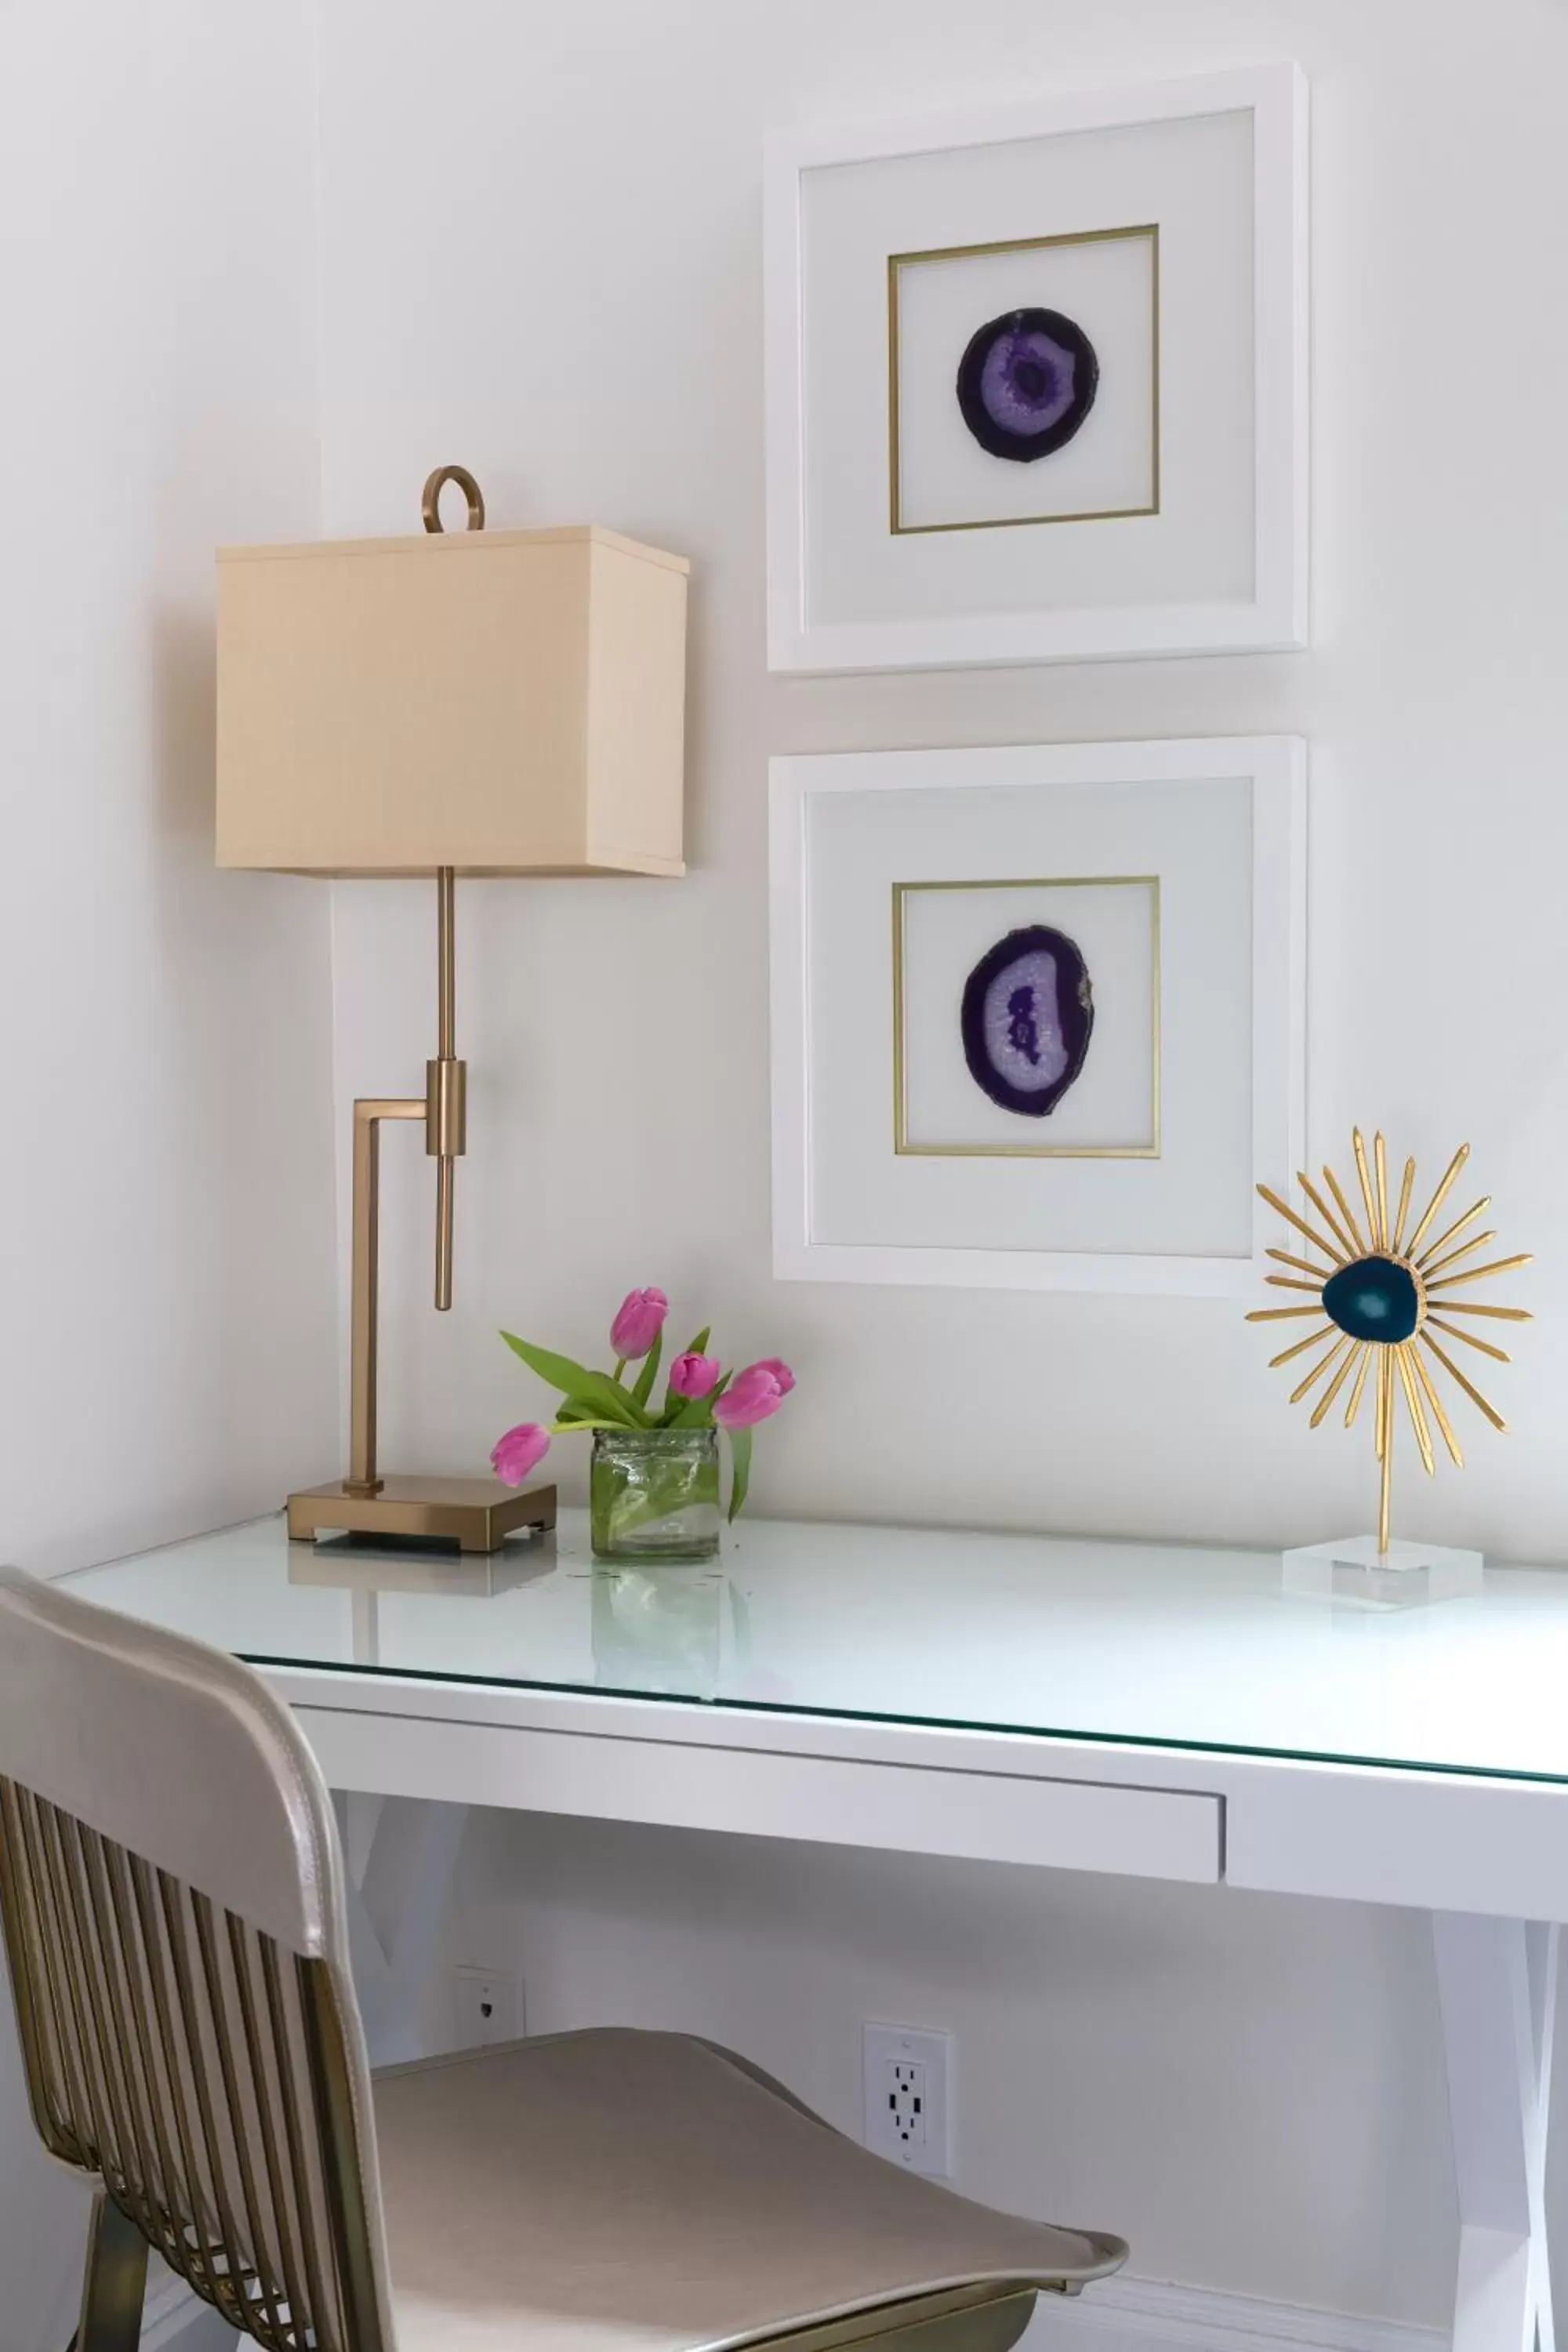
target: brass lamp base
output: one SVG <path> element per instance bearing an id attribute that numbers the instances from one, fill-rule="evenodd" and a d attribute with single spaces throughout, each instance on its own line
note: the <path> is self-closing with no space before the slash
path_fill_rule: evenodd
<path id="1" fill-rule="evenodd" d="M 496 1481 L 386 1476 L 374 1496 L 354 1495 L 340 1481 L 291 1495 L 288 1501 L 288 1530 L 290 1540 L 313 1540 L 319 1534 L 344 1534 L 374 1540 L 408 1540 L 455 1545 L 462 1553 L 489 1554 L 499 1550 L 507 1537 L 523 1527 L 547 1532 L 557 1525 L 557 1494 L 552 1484 L 517 1492 Z"/>

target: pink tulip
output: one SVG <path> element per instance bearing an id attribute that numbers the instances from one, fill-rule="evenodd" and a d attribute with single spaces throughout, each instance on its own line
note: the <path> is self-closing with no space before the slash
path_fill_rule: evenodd
<path id="1" fill-rule="evenodd" d="M 617 1360 L 627 1360 L 643 1358 L 649 1352 L 668 1312 L 668 1299 L 661 1288 L 650 1287 L 627 1294 L 615 1318 L 611 1330 L 611 1343 Z"/>
<path id="2" fill-rule="evenodd" d="M 752 1427 L 776 1412 L 795 1382 L 786 1366 L 773 1362 L 759 1362 L 742 1371 L 712 1408 L 715 1421 L 731 1431 Z"/>
<path id="3" fill-rule="evenodd" d="M 521 1486 L 550 1450 L 550 1434 L 542 1424 L 528 1423 L 513 1427 L 499 1440 L 490 1455 L 491 1465 L 498 1477 L 509 1486 Z"/>
<path id="4" fill-rule="evenodd" d="M 721 1367 L 717 1358 L 688 1351 L 676 1358 L 669 1370 L 669 1387 L 674 1393 L 684 1398 L 699 1400 L 708 1396 L 719 1379 Z"/>
<path id="5" fill-rule="evenodd" d="M 795 1378 L 791 1370 L 780 1358 L 763 1359 L 752 1369 L 770 1372 L 779 1383 L 782 1395 L 787 1395 L 796 1386 Z"/>

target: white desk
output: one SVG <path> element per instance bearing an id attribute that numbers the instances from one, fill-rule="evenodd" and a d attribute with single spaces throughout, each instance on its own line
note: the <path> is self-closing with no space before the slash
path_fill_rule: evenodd
<path id="1" fill-rule="evenodd" d="M 426 1563 L 311 1551 L 269 1519 L 80 1574 L 82 1594 L 196 1635 L 255 1662 L 295 1708 L 333 1789 L 391 1798 L 355 1896 L 356 1958 L 375 2055 L 411 2055 L 408 2020 L 428 1966 L 470 1803 L 1414 1906 L 1433 1914 L 1462 2223 L 1454 2334 L 1458 2352 L 1553 2352 L 1542 2206 L 1558 1931 L 1568 1900 L 1568 1572 L 1494 1570 L 1481 1596 L 1390 1614 L 1283 1593 L 1279 1555 L 1040 1538 L 763 1523 L 742 1525 L 721 1569 L 594 1570 L 581 1514 L 565 1514 L 559 1536 L 485 1562 Z"/>

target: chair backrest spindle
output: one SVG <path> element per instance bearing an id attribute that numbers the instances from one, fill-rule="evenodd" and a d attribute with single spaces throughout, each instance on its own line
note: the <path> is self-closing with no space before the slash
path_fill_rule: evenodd
<path id="1" fill-rule="evenodd" d="M 101 2179 L 109 2196 L 162 2257 L 232 2325 L 276 2352 L 392 2352 L 368 2080 L 347 1963 L 335 1834 L 324 1790 L 293 1726 L 254 1675 L 216 1653 L 141 1627 L 0 1570 L 0 1912 L 35 2125 L 54 2157 Z M 187 1777 L 214 1765 L 216 1787 L 245 1795 L 254 1817 L 232 1822 L 230 1847 L 207 1815 L 173 1802 L 168 1773 L 182 1751 Z M 93 1777 L 111 1763 L 90 1712 L 104 1698 L 120 1736 L 147 1741 L 100 1792 Z M 254 1911 L 247 1902 L 245 1840 L 258 1832 Z M 184 1737 L 170 1738 L 169 1716 L 184 1710 Z M 203 1757 L 202 1739 L 216 1739 L 227 1756 Z M 77 1736 L 60 1728 L 60 1705 L 68 1707 Z M 41 1672 L 43 1687 L 29 1706 L 26 1688 Z"/>

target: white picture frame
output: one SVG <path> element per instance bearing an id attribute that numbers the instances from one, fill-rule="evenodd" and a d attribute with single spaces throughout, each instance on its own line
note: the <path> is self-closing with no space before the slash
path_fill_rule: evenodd
<path id="1" fill-rule="evenodd" d="M 779 673 L 828 673 L 1300 648 L 1308 642 L 1308 97 L 1301 70 L 1288 60 L 1124 89 L 1059 92 L 1023 107 L 773 140 L 765 166 L 765 238 L 769 667 Z M 1158 225 L 1167 285 L 1155 338 L 1156 362 L 1172 385 L 1156 437 L 1179 440 L 1203 404 L 1183 392 L 1206 348 L 1199 327 L 1182 328 L 1213 273 L 1190 264 L 1205 217 L 1215 235 L 1247 239 L 1251 260 L 1235 245 L 1230 327 L 1233 364 L 1250 420 L 1230 492 L 1237 550 L 1223 576 L 1202 578 L 1213 467 L 1229 465 L 1237 434 L 1192 426 L 1189 492 L 1167 448 L 1163 513 L 1124 503 L 1102 513 L 1043 515 L 1057 530 L 947 526 L 942 540 L 900 535 L 897 306 L 873 280 L 897 285 L 895 264 L 1028 247 L 1086 244 Z M 1155 150 L 1126 185 L 1132 219 L 1119 218 L 1116 148 L 1102 162 L 1080 215 L 1063 187 L 1082 152 L 1029 143 L 1144 130 L 1169 145 L 1172 128 L 1249 117 L 1251 166 L 1240 195 L 1216 180 L 1208 215 L 1183 213 L 1187 173 Z M 842 166 L 940 169 L 955 154 L 966 166 L 962 201 L 938 186 L 865 194 L 854 236 L 818 237 L 816 268 L 807 212 L 821 189 L 841 203 Z M 841 334 L 844 362 L 831 399 L 812 397 L 807 354 Z M 1051 193 L 1032 205 L 1019 194 L 1038 155 L 1053 161 Z M 1006 194 L 985 196 L 984 173 L 996 157 L 1011 174 Z"/>
<path id="2" fill-rule="evenodd" d="M 771 761 L 770 856 L 773 1271 L 780 1279 L 1237 1297 L 1254 1296 L 1277 1222 L 1254 1192 L 1259 1181 L 1284 1191 L 1305 1160 L 1305 742 L 1290 736 L 787 756 Z M 1165 1087 L 1164 1142 L 1153 1152 L 909 1157 L 898 1130 L 900 1071 L 892 1042 L 899 981 L 889 947 L 900 891 L 923 880 L 1041 882 L 1040 841 L 1071 841 L 1067 880 L 1158 876 L 1163 907 L 1155 976 L 1169 1069 L 1192 1073 L 1184 1102 Z M 1163 1221 L 1209 1183 L 1223 1188 L 1227 1224 L 1219 1245 L 1166 1248 Z M 1077 1222 L 1066 1248 L 1003 1229 L 1005 1214 L 1055 1220 Z M 1211 882 L 1204 841 L 1208 811 L 1228 826 L 1230 882 Z M 910 1239 L 905 1209 L 919 1222 L 944 1166 L 943 1241 Z M 1205 947 L 1228 927 L 1227 961 L 1204 964 Z M 837 1201 L 847 1187 L 861 1201 L 848 1232 Z M 1228 1137 L 1223 1164 L 1207 1165 L 1211 1133 Z M 1209 1125 L 1206 1088 L 1225 1112 Z M 1214 1015 L 1231 1026 L 1209 1042 Z"/>

